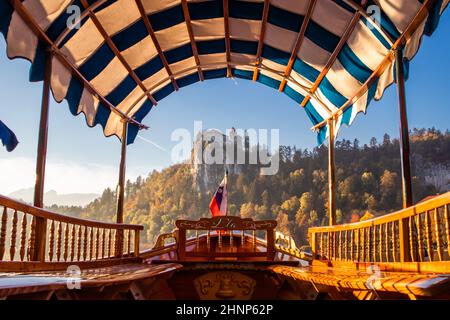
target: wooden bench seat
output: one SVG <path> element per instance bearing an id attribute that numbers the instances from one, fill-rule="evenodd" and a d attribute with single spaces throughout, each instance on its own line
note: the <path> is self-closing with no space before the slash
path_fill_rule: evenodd
<path id="1" fill-rule="evenodd" d="M 68 273 L 64 271 L 41 272 L 25 273 L 0 273 L 0 299 L 9 297 L 26 298 L 50 299 L 55 292 L 59 297 L 74 298 L 85 298 L 83 294 L 94 289 L 97 293 L 97 299 L 103 299 L 102 294 L 107 286 L 115 289 L 109 291 L 118 293 L 130 290 L 134 284 L 154 279 L 164 279 L 183 266 L 173 263 L 151 265 L 140 263 L 134 264 L 127 264 L 81 270 L 81 274 Z M 76 289 L 71 290 L 68 286 L 75 283 L 78 280 L 82 290 Z M 135 290 L 131 294 L 135 295 L 135 292 L 140 290 Z M 121 285 L 123 289 L 118 289 Z"/>
<path id="2" fill-rule="evenodd" d="M 446 298 L 450 292 L 450 274 L 422 274 L 411 272 L 395 272 L 377 271 L 376 267 L 365 271 L 351 269 L 331 267 L 316 265 L 305 267 L 296 267 L 275 265 L 268 268 L 273 272 L 282 276 L 299 282 L 310 283 L 315 287 L 324 289 L 328 288 L 339 291 L 382 292 L 392 293 L 404 295 L 412 299 L 420 297 L 438 297 L 444 295 Z"/>

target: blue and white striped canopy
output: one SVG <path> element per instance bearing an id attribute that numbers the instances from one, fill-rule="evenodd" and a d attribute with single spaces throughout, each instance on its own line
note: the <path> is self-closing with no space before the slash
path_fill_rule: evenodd
<path id="1" fill-rule="evenodd" d="M 9 58 L 21 57 L 31 61 L 30 81 L 40 81 L 44 79 L 46 49 L 52 53 L 51 67 L 51 89 L 56 101 L 67 100 L 73 115 L 84 113 L 89 126 L 101 125 L 106 136 L 117 135 L 120 139 L 123 130 L 122 119 L 128 119 L 128 144 L 133 142 L 144 118 L 157 103 L 172 92 L 197 81 L 229 76 L 255 80 L 281 91 L 303 107 L 319 134 L 319 144 L 327 135 L 327 119 L 334 119 L 337 133 L 342 124 L 350 125 L 358 113 L 365 112 L 370 101 L 381 98 L 385 89 L 394 81 L 394 50 L 402 49 L 406 66 L 416 53 L 423 35 L 432 33 L 449 0 L 209 0 L 0 0 L 0 30 L 6 39 Z"/>

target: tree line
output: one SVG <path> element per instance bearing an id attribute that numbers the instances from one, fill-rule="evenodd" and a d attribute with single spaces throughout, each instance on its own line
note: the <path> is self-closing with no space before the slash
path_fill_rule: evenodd
<path id="1" fill-rule="evenodd" d="M 288 146 L 281 146 L 279 151 L 280 155 L 280 168 L 278 174 L 271 176 L 259 175 L 259 167 L 255 165 L 244 165 L 238 173 L 229 173 L 229 215 L 237 215 L 257 219 L 275 219 L 278 223 L 278 230 L 293 236 L 299 245 L 307 244 L 307 229 L 313 226 L 326 225 L 328 221 L 327 158 L 327 146 L 321 146 L 311 150 Z M 401 183 L 399 141 L 385 134 L 379 143 L 376 138 L 372 138 L 369 143 L 361 145 L 359 141 L 340 140 L 336 142 L 335 154 L 337 190 L 337 223 L 353 222 L 385 214 L 401 208 Z M 210 216 L 208 205 L 215 190 L 203 190 L 198 187 L 198 179 L 205 179 L 194 174 L 192 165 L 187 163 L 173 165 L 161 171 L 153 171 L 145 178 L 140 177 L 135 181 L 126 181 L 125 222 L 145 225 L 142 241 L 144 245 L 152 245 L 159 234 L 172 231 L 176 220 L 184 218 L 193 219 Z M 413 129 L 410 136 L 414 202 L 446 190 L 440 190 L 429 176 L 433 169 L 441 168 L 437 178 L 444 179 L 444 187 L 450 183 L 447 181 L 450 168 L 450 133 L 432 129 Z M 107 188 L 101 196 L 85 207 L 62 207 L 54 206 L 50 209 L 75 216 L 104 221 L 115 221 L 116 197 L 115 191 Z M 223 177 L 223 169 L 211 165 L 207 177 L 211 185 L 218 185 Z"/>

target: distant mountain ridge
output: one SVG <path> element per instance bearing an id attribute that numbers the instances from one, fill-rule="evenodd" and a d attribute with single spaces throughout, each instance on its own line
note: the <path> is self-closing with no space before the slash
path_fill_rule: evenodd
<path id="1" fill-rule="evenodd" d="M 91 193 L 79 193 L 63 194 L 59 194 L 54 190 L 50 190 L 44 194 L 44 202 L 46 206 L 58 205 L 59 206 L 85 206 L 100 196 L 99 194 Z M 29 203 L 33 203 L 34 192 L 34 188 L 27 188 L 25 189 L 21 189 L 13 192 L 8 195 L 9 197 Z"/>

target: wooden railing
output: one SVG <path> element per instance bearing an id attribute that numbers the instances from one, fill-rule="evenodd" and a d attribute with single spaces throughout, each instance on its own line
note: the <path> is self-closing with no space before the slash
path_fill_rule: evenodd
<path id="1" fill-rule="evenodd" d="M 298 248 L 294 239 L 292 236 L 283 234 L 283 233 L 277 231 L 275 235 L 275 247 L 276 251 L 280 252 L 280 253 L 289 255 L 293 257 L 307 261 L 312 260 L 312 256 L 310 252 L 307 252 L 307 248 L 303 247 Z"/>
<path id="2" fill-rule="evenodd" d="M 6 261 L 69 262 L 96 261 L 101 260 L 135 256 L 139 256 L 139 239 L 142 226 L 134 225 L 106 223 L 76 218 L 55 213 L 20 202 L 0 195 L 0 263 Z M 37 222 L 40 218 L 39 224 L 45 226 L 38 229 Z"/>
<path id="3" fill-rule="evenodd" d="M 316 259 L 345 261 L 370 262 L 421 262 L 450 261 L 450 215 L 449 211 L 450 191 L 429 200 L 398 212 L 361 222 L 327 227 L 318 227 L 309 229 L 309 238 L 313 253 Z"/>
<path id="4" fill-rule="evenodd" d="M 250 219 L 245 219 L 235 216 L 221 216 L 223 217 L 203 218 L 197 221 L 183 220 L 176 221 L 176 225 L 178 229 L 178 256 L 180 260 L 185 260 L 191 258 L 200 258 L 211 259 L 233 257 L 242 257 L 249 258 L 262 257 L 268 260 L 273 260 L 275 255 L 275 230 L 277 222 L 273 220 L 257 221 Z M 190 231 L 195 231 L 196 244 L 194 251 L 186 250 L 187 240 L 186 234 Z M 266 252 L 261 252 L 257 250 L 257 232 L 265 233 L 266 239 L 265 244 Z M 200 240 L 202 236 L 206 236 L 206 244 L 202 246 Z M 250 231 L 251 237 L 245 232 Z"/>

